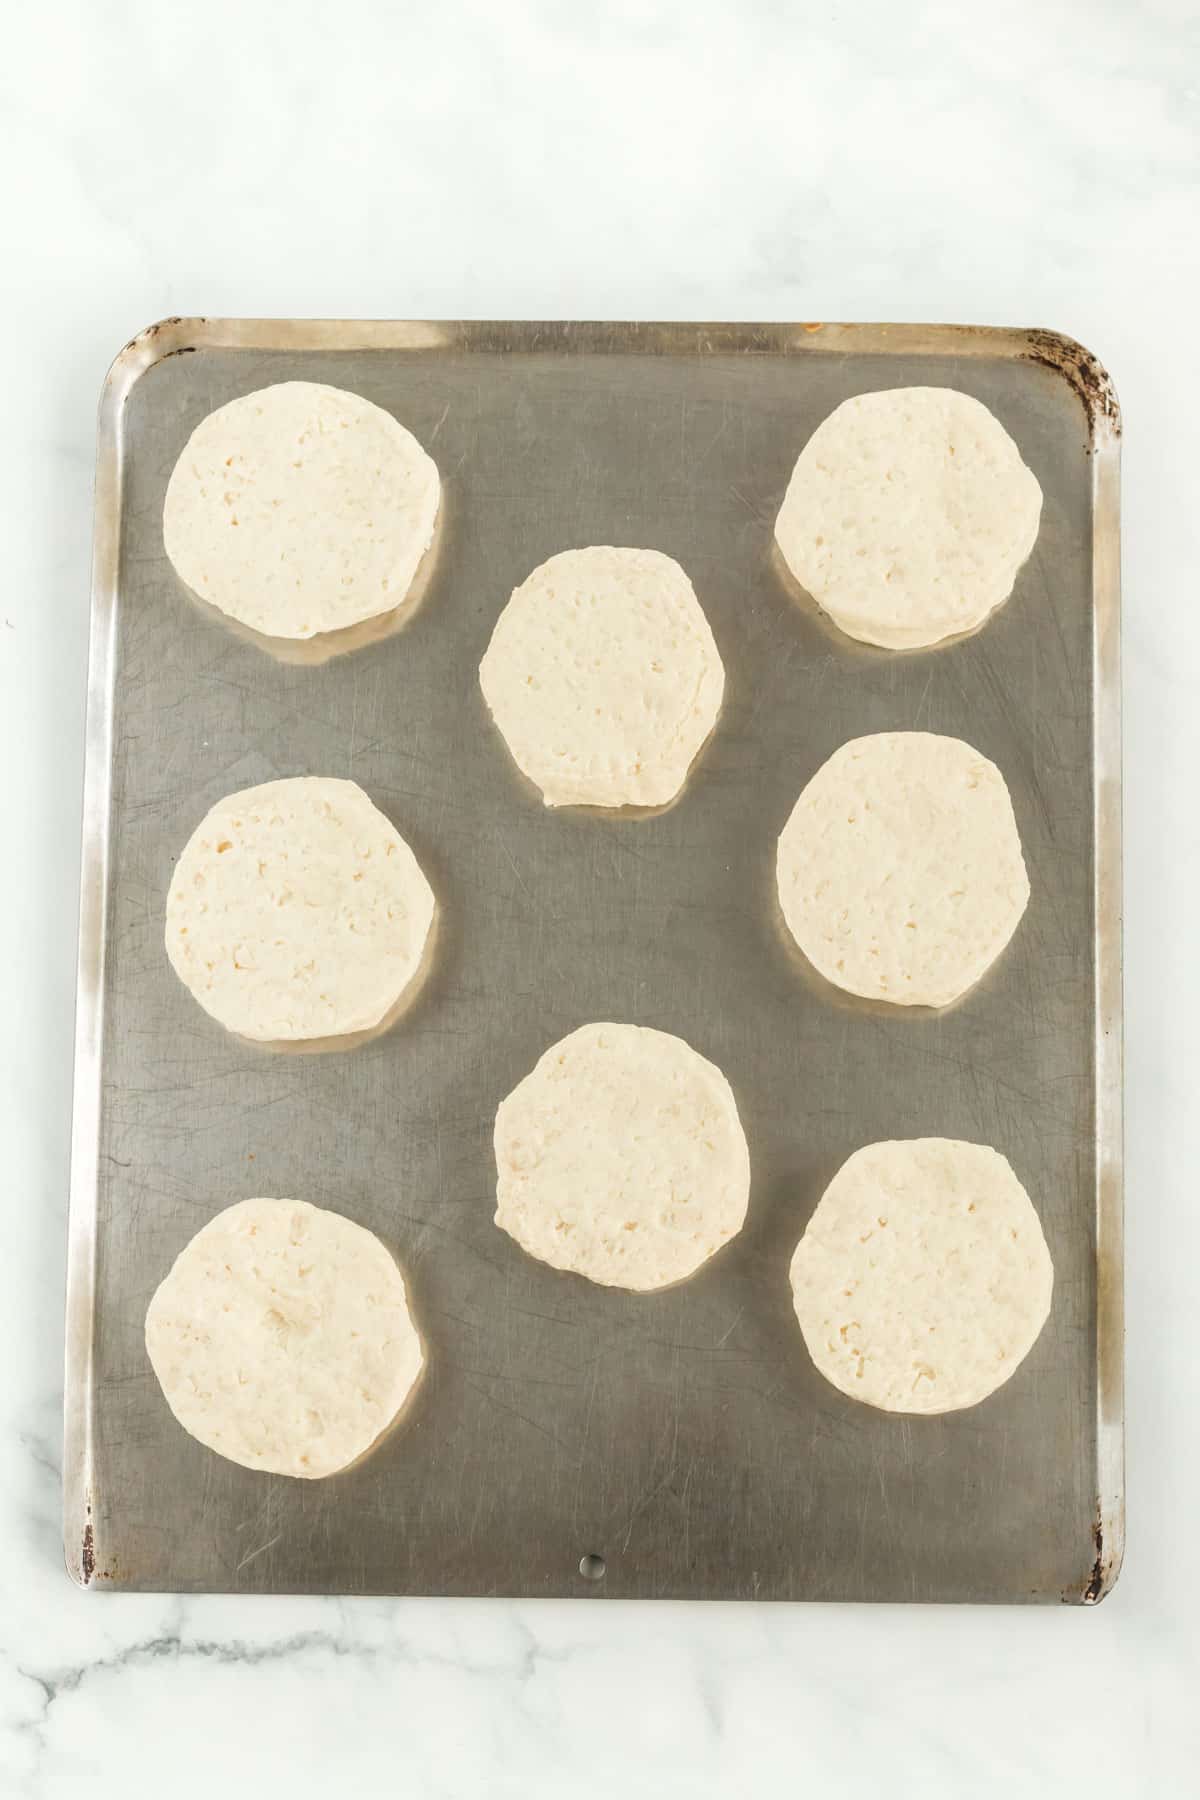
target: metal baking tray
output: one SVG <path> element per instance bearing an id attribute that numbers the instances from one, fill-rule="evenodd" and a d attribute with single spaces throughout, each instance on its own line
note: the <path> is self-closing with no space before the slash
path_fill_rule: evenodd
<path id="1" fill-rule="evenodd" d="M 1097 1601 L 1116 1578 L 1123 1537 L 1117 404 L 1106 375 L 1080 346 L 1048 332 L 911 326 L 170 321 L 146 330 L 117 357 L 102 396 L 99 435 L 67 1314 L 65 1536 L 68 1568 L 81 1584 L 123 1589 L 957 1601 Z M 399 634 L 316 667 L 279 662 L 186 597 L 162 551 L 163 486 L 188 433 L 208 410 L 257 386 L 299 376 L 350 387 L 396 413 L 435 455 L 446 483 L 444 528 L 426 599 Z M 143 1349 L 143 1312 L 184 1241 L 221 1207 L 253 1194 L 300 1196 L 360 1220 L 402 1257 L 430 1362 L 406 1424 L 354 1470 L 317 1484 L 255 1474 L 212 1455 L 180 1430 L 159 1394 Z M 413 1013 L 393 1032 L 347 1054 L 276 1056 L 235 1042 L 189 1000 L 162 951 L 162 914 L 173 858 L 209 804 L 232 789 L 297 772 L 354 777 L 413 842 L 443 904 L 436 964 Z M 886 1416 L 849 1402 L 811 1367 L 790 1308 L 787 1259 L 826 1183 L 847 1155 L 873 1139 L 928 1134 L 983 1140 L 1008 1156 L 1040 1209 L 1057 1272 L 1050 1322 L 1013 1380 L 974 1410 L 923 1419 Z M 842 998 L 800 976 L 774 923 L 773 845 L 801 786 L 835 747 L 854 734 L 907 726 L 963 736 L 1001 766 L 1013 795 L 1034 890 L 1018 935 L 987 979 L 949 1012 L 908 1014 Z M 746 1230 L 688 1283 L 654 1297 L 600 1289 L 532 1262 L 494 1226 L 491 1126 L 498 1101 L 555 1037 L 604 1016 L 675 1031 L 723 1067 L 734 1087 L 752 1151 L 753 1188 Z M 826 413 L 856 390 L 924 383 L 961 387 L 1000 416 L 1046 496 L 1038 544 L 1009 601 L 975 637 L 930 651 L 896 655 L 851 643 L 790 592 L 772 558 L 772 523 L 797 452 Z M 648 820 L 548 812 L 514 769 L 484 710 L 476 669 L 499 609 L 530 568 L 559 548 L 601 542 L 654 546 L 691 574 L 728 669 L 724 714 L 678 805 Z"/>

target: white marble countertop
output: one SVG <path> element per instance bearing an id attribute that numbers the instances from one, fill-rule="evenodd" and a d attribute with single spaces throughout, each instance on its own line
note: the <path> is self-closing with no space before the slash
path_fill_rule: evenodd
<path id="1" fill-rule="evenodd" d="M 855 1796 L 1183 1796 L 1195 1781 L 1199 1663 L 1192 1595 L 1200 1357 L 1189 1335 L 1200 1254 L 1196 1178 L 1196 905 L 1200 860 L 1193 781 L 1200 762 L 1196 297 L 1200 279 L 1200 18 L 1188 0 L 1025 0 L 1001 6 L 721 4 L 375 4 L 170 7 L 144 0 L 54 1 L 8 13 L 0 78 L 8 253 L 3 299 L 8 432 L 0 442 L 8 572 L 0 602 L 2 810 L 4 1254 L 0 1261 L 0 1794 L 18 1796 L 321 1794 L 662 1796 L 797 1791 Z M 62 1572 L 59 1511 L 62 1293 L 94 407 L 105 366 L 119 345 L 152 318 L 185 313 L 352 316 L 571 316 L 950 320 L 1055 326 L 1086 342 L 1113 371 L 1125 413 L 1129 1549 L 1122 1583 L 1099 1610 L 993 1611 L 152 1598 L 77 1593 Z"/>

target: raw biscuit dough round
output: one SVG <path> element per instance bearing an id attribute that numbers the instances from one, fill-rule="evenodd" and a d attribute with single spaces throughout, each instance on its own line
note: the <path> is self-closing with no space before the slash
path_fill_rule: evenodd
<path id="1" fill-rule="evenodd" d="M 420 968 L 435 913 L 434 895 L 413 853 L 394 827 L 352 780 L 303 777 L 279 780 L 230 795 L 216 804 L 193 833 L 178 860 L 167 898 L 165 940 L 170 963 L 202 1007 L 232 1032 L 259 1042 L 300 1042 L 367 1031 L 380 1024 L 404 994 Z"/>
<path id="2" fill-rule="evenodd" d="M 441 494 L 437 467 L 412 434 L 387 412 L 355 394 L 321 384 L 293 380 L 253 392 L 212 411 L 193 431 L 170 476 L 163 512 L 164 547 L 179 576 L 198 596 L 264 636 L 303 640 L 360 623 L 401 606 L 432 538 Z"/>
<path id="3" fill-rule="evenodd" d="M 1038 535 L 1042 490 L 1006 430 L 982 403 L 954 389 L 921 387 L 862 394 L 843 402 L 816 430 L 799 457 L 775 526 L 776 541 L 794 577 L 848 636 L 890 648 L 915 648 L 975 629 L 1007 596 Z"/>
<path id="4" fill-rule="evenodd" d="M 901 1005 L 946 1006 L 972 987 L 1007 945 L 1026 907 L 1030 890 L 1009 791 L 999 770 L 962 740 L 925 733 L 895 732 L 853 739 L 834 753 L 805 787 L 780 837 L 777 856 L 778 893 L 784 920 L 803 954 L 829 982 L 853 994 Z"/>
<path id="5" fill-rule="evenodd" d="M 792 1258 L 790 1277 L 795 1310 L 808 1349 L 819 1372 L 845 1394 L 886 1411 L 931 1414 L 973 1406 L 1009 1379 L 1037 1339 L 1050 1310 L 1054 1270 L 1037 1213 L 1006 1159 L 990 1147 L 968 1142 L 933 1138 L 871 1144 L 852 1155 L 828 1186 Z"/>
<path id="6" fill-rule="evenodd" d="M 496 1222 L 532 1256 L 558 1269 L 576 1272 L 599 1284 L 646 1292 L 688 1277 L 742 1228 L 747 1208 L 750 1174 L 747 1146 L 732 1092 L 722 1072 L 675 1035 L 627 1024 L 593 1023 L 572 1033 L 548 1049 L 497 1110 L 494 1140 L 498 1177 Z"/>
<path id="7" fill-rule="evenodd" d="M 724 669 L 712 633 L 687 575 L 675 560 L 654 550 L 600 546 L 562 552 L 541 565 L 514 592 L 499 619 L 479 670 L 487 705 L 518 766 L 542 791 L 546 805 L 660 806 L 674 799 L 718 717 L 724 691 Z"/>
<path id="8" fill-rule="evenodd" d="M 181 1426 L 207 1447 L 242 1466 L 306 1479 L 330 1475 L 359 1458 L 391 1424 L 417 1381 L 423 1361 L 420 1339 L 409 1313 L 403 1277 L 391 1254 L 372 1233 L 338 1214 L 295 1200 L 255 1198 L 230 1206 L 199 1231 L 185 1247 L 152 1298 L 144 1326 L 147 1352 L 168 1404 Z"/>

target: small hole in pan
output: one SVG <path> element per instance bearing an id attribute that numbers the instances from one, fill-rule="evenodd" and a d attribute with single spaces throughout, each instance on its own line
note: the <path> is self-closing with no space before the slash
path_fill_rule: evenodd
<path id="1" fill-rule="evenodd" d="M 604 1557 L 597 1553 L 588 1553 L 581 1557 L 579 1565 L 579 1573 L 585 1579 L 591 1581 L 598 1581 L 603 1577 L 606 1571 L 606 1565 Z"/>

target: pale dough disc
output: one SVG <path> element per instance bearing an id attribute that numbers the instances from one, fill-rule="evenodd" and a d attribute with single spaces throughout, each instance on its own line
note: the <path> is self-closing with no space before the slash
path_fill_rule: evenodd
<path id="1" fill-rule="evenodd" d="M 172 967 L 206 1011 L 241 1037 L 267 1042 L 303 1041 L 356 1033 L 378 1025 L 402 996 L 419 969 L 435 914 L 434 896 L 414 854 L 390 822 L 352 781 L 305 777 L 275 781 L 228 796 L 211 808 L 180 854 L 167 898 L 165 940 Z"/>
<path id="2" fill-rule="evenodd" d="M 984 405 L 967 395 L 948 388 L 909 388 L 859 395 L 843 402 L 817 429 L 798 458 L 775 528 L 778 545 L 795 578 L 846 634 L 891 649 L 917 647 L 974 629 L 1007 597 L 1038 536 L 1042 491 L 1006 430 Z"/>
<path id="3" fill-rule="evenodd" d="M 724 670 L 714 639 L 687 575 L 671 557 L 648 549 L 594 547 L 561 552 L 539 566 L 513 594 L 500 617 L 479 670 L 485 700 L 518 766 L 542 791 L 546 805 L 655 806 L 670 802 L 682 788 L 691 764 L 716 722 L 723 696 Z"/>
<path id="4" fill-rule="evenodd" d="M 1012 804 L 1004 778 L 990 761 L 958 738 L 898 731 L 851 740 L 832 755 L 803 790 L 778 842 L 777 869 L 779 901 L 787 926 L 805 956 L 831 983 L 853 994 L 901 1005 L 946 1006 L 973 986 L 1007 945 L 1024 911 L 1030 891 Z"/>
<path id="5" fill-rule="evenodd" d="M 433 535 L 441 491 L 437 468 L 413 435 L 387 412 L 355 394 L 321 384 L 293 381 L 261 389 L 218 408 L 197 425 L 176 464 L 166 492 L 163 525 L 166 552 L 181 579 L 199 596 L 264 636 L 306 640 L 389 612 L 402 604 Z"/>
<path id="6" fill-rule="evenodd" d="M 338 1214 L 295 1200 L 255 1198 L 230 1206 L 192 1237 L 157 1290 L 146 1315 L 146 1350 L 169 1406 L 182 1427 L 211 1450 L 246 1467 L 303 1478 L 328 1476 L 362 1456 L 395 1418 L 418 1378 L 423 1361 L 420 1339 L 409 1313 L 403 1277 L 392 1256 L 373 1234 Z"/>
<path id="7" fill-rule="evenodd" d="M 1041 1226 L 1027 1194 L 1005 1158 L 989 1147 L 967 1142 L 934 1138 L 872 1144 L 849 1157 L 822 1197 L 794 1254 L 790 1274 L 795 1309 L 808 1350 L 819 1372 L 845 1394 L 886 1411 L 936 1414 L 974 1405 L 1008 1380 L 1036 1341 L 1050 1310 L 1054 1270 Z"/>
<path id="8" fill-rule="evenodd" d="M 748 1150 L 732 1092 L 723 1074 L 677 1036 L 628 1024 L 594 1023 L 580 1028 L 551 1047 L 497 1110 L 494 1139 L 498 1177 L 496 1222 L 532 1256 L 558 1269 L 574 1271 L 599 1284 L 645 1292 L 685 1279 L 741 1229 L 746 1213 L 750 1178 Z"/>

